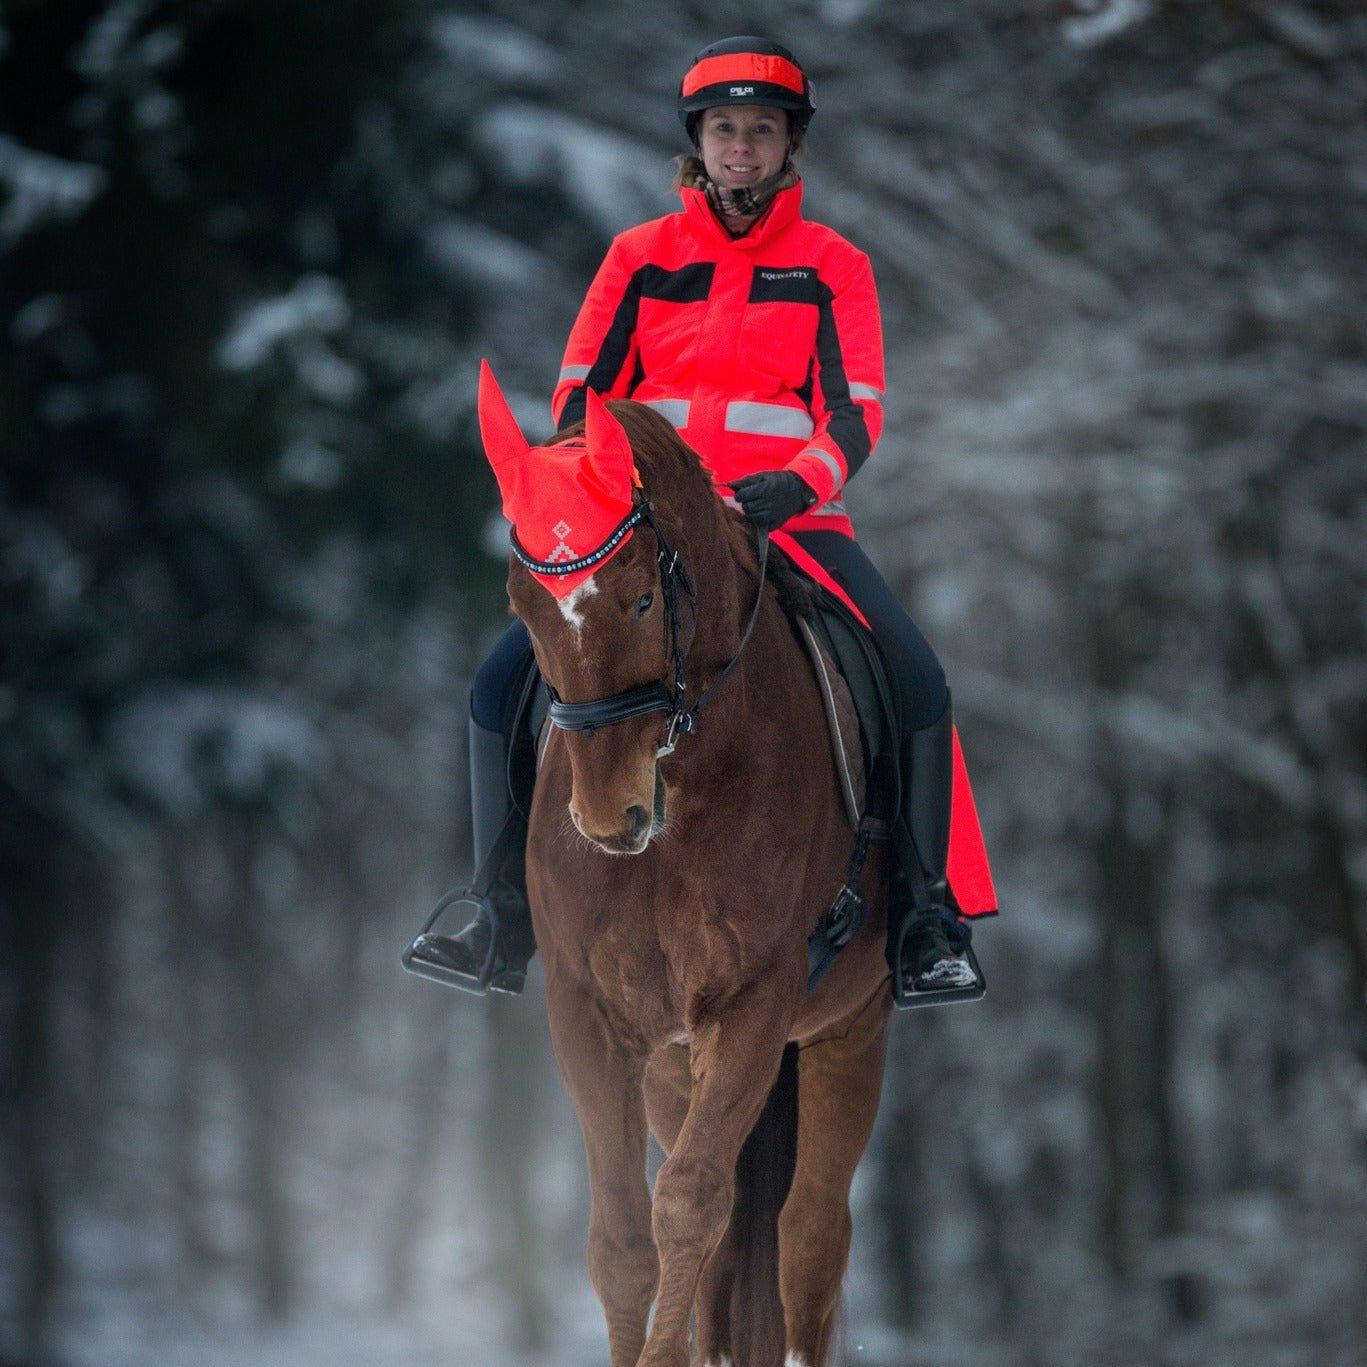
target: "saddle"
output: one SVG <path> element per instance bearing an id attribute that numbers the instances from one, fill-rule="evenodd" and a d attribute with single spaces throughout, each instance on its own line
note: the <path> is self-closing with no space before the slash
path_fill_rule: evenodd
<path id="1" fill-rule="evenodd" d="M 902 809 L 901 720 L 898 699 L 872 631 L 840 585 L 790 537 L 778 531 L 773 541 L 816 586 L 813 613 L 792 619 L 794 627 L 805 646 L 824 702 L 840 786 L 855 839 L 845 883 L 809 938 L 809 991 L 818 984 L 868 912 L 859 890 L 864 854 L 871 839 L 888 839 L 913 906 L 904 917 L 889 920 L 888 963 L 899 965 L 908 928 L 937 915 Z M 956 731 L 953 735 L 953 790 L 947 888 L 950 907 L 962 917 L 995 912 L 996 903 L 979 824 Z M 964 948 L 978 983 L 935 992 L 911 991 L 901 986 L 894 968 L 893 996 L 899 1007 L 927 1005 L 940 1001 L 979 999 L 986 984 L 970 945 Z"/>

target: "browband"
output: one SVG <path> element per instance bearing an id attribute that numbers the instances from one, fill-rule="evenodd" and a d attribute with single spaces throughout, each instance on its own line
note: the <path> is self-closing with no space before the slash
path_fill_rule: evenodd
<path id="1" fill-rule="evenodd" d="M 599 547 L 586 555 L 570 560 L 549 561 L 536 559 L 530 556 L 519 543 L 515 528 L 511 532 L 511 546 L 514 556 L 532 573 L 560 576 L 581 571 L 599 563 L 608 556 L 643 518 L 643 504 L 637 504 Z"/>

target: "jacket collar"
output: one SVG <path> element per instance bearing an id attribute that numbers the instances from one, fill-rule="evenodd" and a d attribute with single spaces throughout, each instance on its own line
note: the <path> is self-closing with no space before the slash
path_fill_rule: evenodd
<path id="1" fill-rule="evenodd" d="M 679 191 L 684 206 L 685 217 L 709 239 L 726 246 L 744 250 L 752 250 L 775 238 L 800 216 L 803 183 L 799 180 L 796 184 L 779 191 L 764 212 L 742 237 L 733 238 L 718 219 L 703 190 L 682 186 Z"/>

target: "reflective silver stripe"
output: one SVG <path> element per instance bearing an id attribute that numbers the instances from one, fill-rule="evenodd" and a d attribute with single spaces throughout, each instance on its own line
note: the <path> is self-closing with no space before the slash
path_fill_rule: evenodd
<path id="1" fill-rule="evenodd" d="M 805 439 L 811 436 L 814 430 L 812 419 L 806 411 L 786 406 L 750 401 L 734 401 L 727 404 L 724 428 L 729 431 L 772 436 L 782 436 Z"/>
<path id="2" fill-rule="evenodd" d="M 851 381 L 848 386 L 851 397 L 857 399 L 868 399 L 881 402 L 883 392 L 871 385 Z"/>
<path id="3" fill-rule="evenodd" d="M 813 516 L 845 516 L 847 511 L 842 497 L 837 496 L 819 507 L 809 510 L 809 514 Z"/>
<path id="4" fill-rule="evenodd" d="M 592 368 L 590 365 L 570 365 L 562 368 L 559 375 L 559 381 L 585 379 Z"/>
<path id="5" fill-rule="evenodd" d="M 830 454 L 819 448 L 811 447 L 803 451 L 800 455 L 810 455 L 819 458 L 831 472 L 834 483 L 834 489 L 839 490 L 843 483 L 843 477 L 838 463 Z"/>
<path id="6" fill-rule="evenodd" d="M 683 399 L 648 399 L 640 401 L 662 414 L 676 429 L 685 427 L 688 422 L 690 410 L 690 401 Z"/>

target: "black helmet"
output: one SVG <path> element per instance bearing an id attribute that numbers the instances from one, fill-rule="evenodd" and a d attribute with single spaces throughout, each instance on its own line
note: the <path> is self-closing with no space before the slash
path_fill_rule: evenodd
<path id="1" fill-rule="evenodd" d="M 696 119 L 704 109 L 724 105 L 764 105 L 789 110 L 797 127 L 805 130 L 814 113 L 813 85 L 789 48 L 758 36 L 739 36 L 717 41 L 695 54 L 681 83 L 678 101 L 678 115 L 691 139 L 696 143 Z"/>

